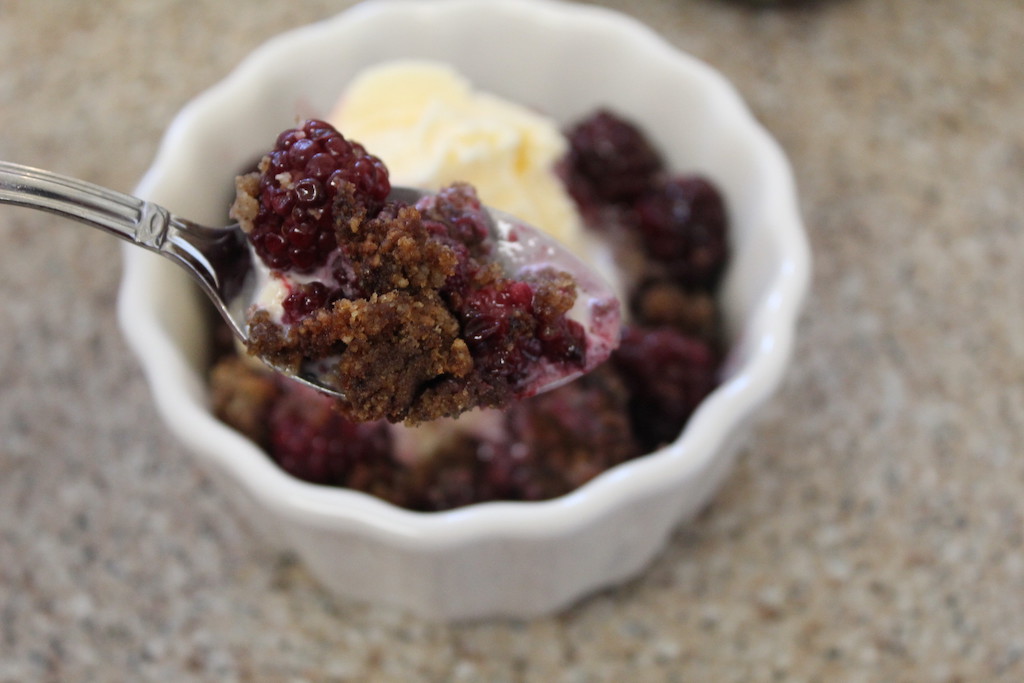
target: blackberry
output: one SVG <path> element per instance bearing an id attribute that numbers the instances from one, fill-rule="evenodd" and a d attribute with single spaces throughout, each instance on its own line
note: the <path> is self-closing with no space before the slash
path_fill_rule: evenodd
<path id="1" fill-rule="evenodd" d="M 258 174 L 258 211 L 252 219 L 250 238 L 257 254 L 271 269 L 309 272 L 323 265 L 336 246 L 335 224 L 348 224 L 350 217 L 373 216 L 379 211 L 391 190 L 387 170 L 379 159 L 367 153 L 359 144 L 347 140 L 327 122 L 311 119 L 298 128 L 285 130 L 278 136 L 274 148 L 260 163 Z"/>
<path id="2" fill-rule="evenodd" d="M 541 345 L 534 335 L 536 323 L 532 305 L 534 291 L 531 286 L 523 282 L 499 282 L 492 286 L 464 293 L 462 308 L 458 312 L 462 325 L 462 335 L 481 374 L 493 381 L 499 379 L 517 389 L 519 381 L 525 378 L 529 365 L 541 356 Z"/>
<path id="3" fill-rule="evenodd" d="M 512 405 L 506 418 L 509 441 L 497 456 L 488 461 L 484 475 L 489 489 L 508 499 L 537 500 L 554 497 L 571 491 L 610 467 L 640 455 L 630 424 L 627 410 L 628 392 L 611 366 L 606 364 L 568 384 Z"/>
<path id="4" fill-rule="evenodd" d="M 490 234 L 485 211 L 475 191 L 470 186 L 463 183 L 455 183 L 420 201 L 417 205 L 425 221 L 430 223 L 435 234 L 446 236 L 469 249 L 474 256 L 487 255 L 490 245 L 486 241 Z"/>
<path id="5" fill-rule="evenodd" d="M 368 491 L 375 487 L 382 490 L 390 486 L 394 476 L 394 465 L 391 459 L 391 441 L 386 426 L 380 423 L 355 423 L 344 418 L 336 409 L 331 399 L 313 390 L 288 381 L 283 387 L 282 395 L 273 406 L 268 417 L 268 449 L 272 458 L 283 470 L 300 479 L 314 483 L 344 486 Z"/>
<path id="6" fill-rule="evenodd" d="M 284 300 L 282 305 L 284 310 L 282 320 L 285 324 L 293 324 L 310 315 L 318 309 L 324 307 L 328 300 L 329 292 L 326 286 L 321 282 L 315 281 L 310 283 L 297 286 Z"/>
<path id="7" fill-rule="evenodd" d="M 600 110 L 567 132 L 569 147 L 566 170 L 571 188 L 578 199 L 583 195 L 591 195 L 604 202 L 630 202 L 646 191 L 663 168 L 662 160 L 641 131 L 631 123 L 607 110 Z"/>
<path id="8" fill-rule="evenodd" d="M 416 465 L 409 489 L 411 507 L 422 510 L 443 510 L 479 502 L 495 500 L 540 500 L 553 498 L 573 490 L 608 468 L 640 455 L 632 434 L 626 407 L 628 394 L 611 366 L 605 365 L 571 383 L 511 405 L 505 416 L 507 438 L 497 441 L 462 435 Z"/>
<path id="9" fill-rule="evenodd" d="M 556 271 L 544 270 L 534 274 L 531 282 L 501 279 L 463 293 L 458 313 L 462 326 L 463 337 L 482 376 L 493 386 L 508 386 L 513 394 L 522 395 L 532 367 L 542 358 L 569 368 L 582 368 L 585 363 L 586 340 L 583 326 L 565 316 L 576 296 L 570 276 Z"/>
<path id="10" fill-rule="evenodd" d="M 704 178 L 693 176 L 684 176 L 668 180 L 647 191 L 634 205 L 634 213 L 647 255 L 664 266 L 671 277 L 682 285 L 710 290 L 717 284 L 728 257 L 727 230 L 727 216 L 723 199 L 714 186 Z"/>
<path id="11" fill-rule="evenodd" d="M 629 408 L 636 435 L 644 449 L 653 449 L 675 439 L 694 410 L 717 384 L 718 362 L 717 355 L 709 344 L 669 328 L 650 328 L 632 327 L 624 331 L 621 345 L 612 355 L 612 361 L 630 392 Z"/>

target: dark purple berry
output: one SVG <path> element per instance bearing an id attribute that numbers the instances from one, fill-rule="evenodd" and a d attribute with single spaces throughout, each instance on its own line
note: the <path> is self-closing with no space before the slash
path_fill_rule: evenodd
<path id="1" fill-rule="evenodd" d="M 269 418 L 269 450 L 272 457 L 285 471 L 300 479 L 315 483 L 345 486 L 365 490 L 384 486 L 395 471 L 390 455 L 391 449 L 390 437 L 385 425 L 381 423 L 353 423 L 344 418 L 334 407 L 330 398 L 294 383 L 288 383 L 282 396 L 272 408 Z"/>
<path id="2" fill-rule="evenodd" d="M 606 110 L 602 110 L 572 128 L 568 133 L 570 148 L 567 163 L 571 184 L 576 183 L 600 200 L 607 202 L 630 202 L 646 190 L 662 169 L 662 161 L 643 133 L 633 124 Z"/>
<path id="3" fill-rule="evenodd" d="M 649 328 L 631 327 L 624 332 L 620 347 L 612 354 L 612 361 L 630 392 L 630 409 L 637 437 L 645 448 L 651 449 L 675 439 L 696 407 L 717 384 L 718 357 L 707 343 L 669 328 Z"/>
<path id="4" fill-rule="evenodd" d="M 331 209 L 339 193 L 346 192 L 345 210 L 364 211 L 370 217 L 379 211 L 390 191 L 387 169 L 380 160 L 366 153 L 362 147 L 347 140 L 327 122 L 310 119 L 300 127 L 283 131 L 278 137 L 274 148 L 266 157 L 264 170 L 260 178 L 260 210 L 253 222 L 252 241 L 258 255 L 273 269 L 309 272 L 324 264 L 336 245 L 334 234 L 336 223 L 347 222 L 347 216 L 336 216 Z"/>
<path id="5" fill-rule="evenodd" d="M 726 210 L 721 196 L 712 184 L 700 177 L 689 176 L 672 179 L 654 188 L 637 201 L 634 207 L 638 227 L 649 257 L 665 266 L 673 279 L 686 286 L 710 289 L 715 286 L 724 268 L 728 255 Z"/>
<path id="6" fill-rule="evenodd" d="M 287 324 L 293 324 L 308 316 L 325 305 L 328 300 L 328 289 L 323 283 L 315 281 L 310 283 L 297 286 L 283 301 L 283 322 Z"/>

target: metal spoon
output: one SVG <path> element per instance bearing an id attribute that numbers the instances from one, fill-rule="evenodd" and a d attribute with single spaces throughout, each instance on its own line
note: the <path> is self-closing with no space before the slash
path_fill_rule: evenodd
<path id="1" fill-rule="evenodd" d="M 238 339 L 245 343 L 248 337 L 247 312 L 253 296 L 253 257 L 246 235 L 236 223 L 222 227 L 204 226 L 177 216 L 157 204 L 85 181 L 36 168 L 0 161 L 0 204 L 9 204 L 50 212 L 91 226 L 166 257 L 186 270 L 199 285 Z M 540 264 L 556 265 L 574 276 L 577 282 L 578 301 L 612 302 L 616 298 L 606 283 L 564 247 L 543 232 L 499 211 L 488 209 L 491 232 L 497 245 L 496 254 L 506 271 L 512 273 Z M 322 392 L 344 399 L 343 393 L 331 385 L 314 362 L 302 363 L 297 373 L 271 364 L 274 369 Z M 389 197 L 411 204 L 428 193 L 410 188 L 394 187 Z M 582 312 L 584 330 L 601 327 L 606 321 L 594 321 L 587 318 L 597 306 Z M 574 374 L 553 378 L 542 390 L 553 388 L 579 375 L 581 371 Z M 608 331 L 595 329 L 595 336 Z"/>

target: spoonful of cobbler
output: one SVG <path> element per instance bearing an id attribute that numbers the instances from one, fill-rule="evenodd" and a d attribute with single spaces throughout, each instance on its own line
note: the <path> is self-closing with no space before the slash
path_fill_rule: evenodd
<path id="1" fill-rule="evenodd" d="M 0 202 L 49 211 L 96 227 L 171 259 L 192 274 L 247 351 L 273 368 L 336 397 L 344 414 L 356 421 L 385 420 L 413 423 L 454 416 L 477 407 L 497 408 L 563 384 L 602 363 L 619 343 L 620 304 L 606 283 L 553 238 L 511 216 L 483 206 L 470 185 L 457 183 L 434 193 L 391 186 L 385 164 L 324 121 L 310 120 L 281 133 L 255 170 L 236 178 L 236 197 L 229 214 L 238 223 L 213 229 L 187 221 L 152 203 L 74 179 L 0 161 Z"/>

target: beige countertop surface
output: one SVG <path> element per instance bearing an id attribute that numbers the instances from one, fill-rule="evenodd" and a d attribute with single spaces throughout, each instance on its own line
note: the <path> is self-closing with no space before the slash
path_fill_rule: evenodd
<path id="1" fill-rule="evenodd" d="M 728 76 L 792 157 L 814 256 L 814 280 L 791 371 L 710 508 L 675 533 L 669 546 L 637 580 L 585 599 L 561 615 L 532 621 L 443 625 L 328 595 L 299 564 L 264 547 L 158 419 L 141 372 L 115 326 L 120 247 L 107 236 L 40 214 L 4 206 L 0 217 L 0 681 L 967 681 L 1024 680 L 1024 90 L 1024 4 L 1017 0 L 825 0 L 800 11 L 751 11 L 717 0 L 603 1 L 636 16 Z M 128 191 L 149 164 L 164 129 L 179 108 L 272 34 L 342 11 L 351 2 L 235 2 L 0 0 L 0 158 L 51 168 Z"/>

